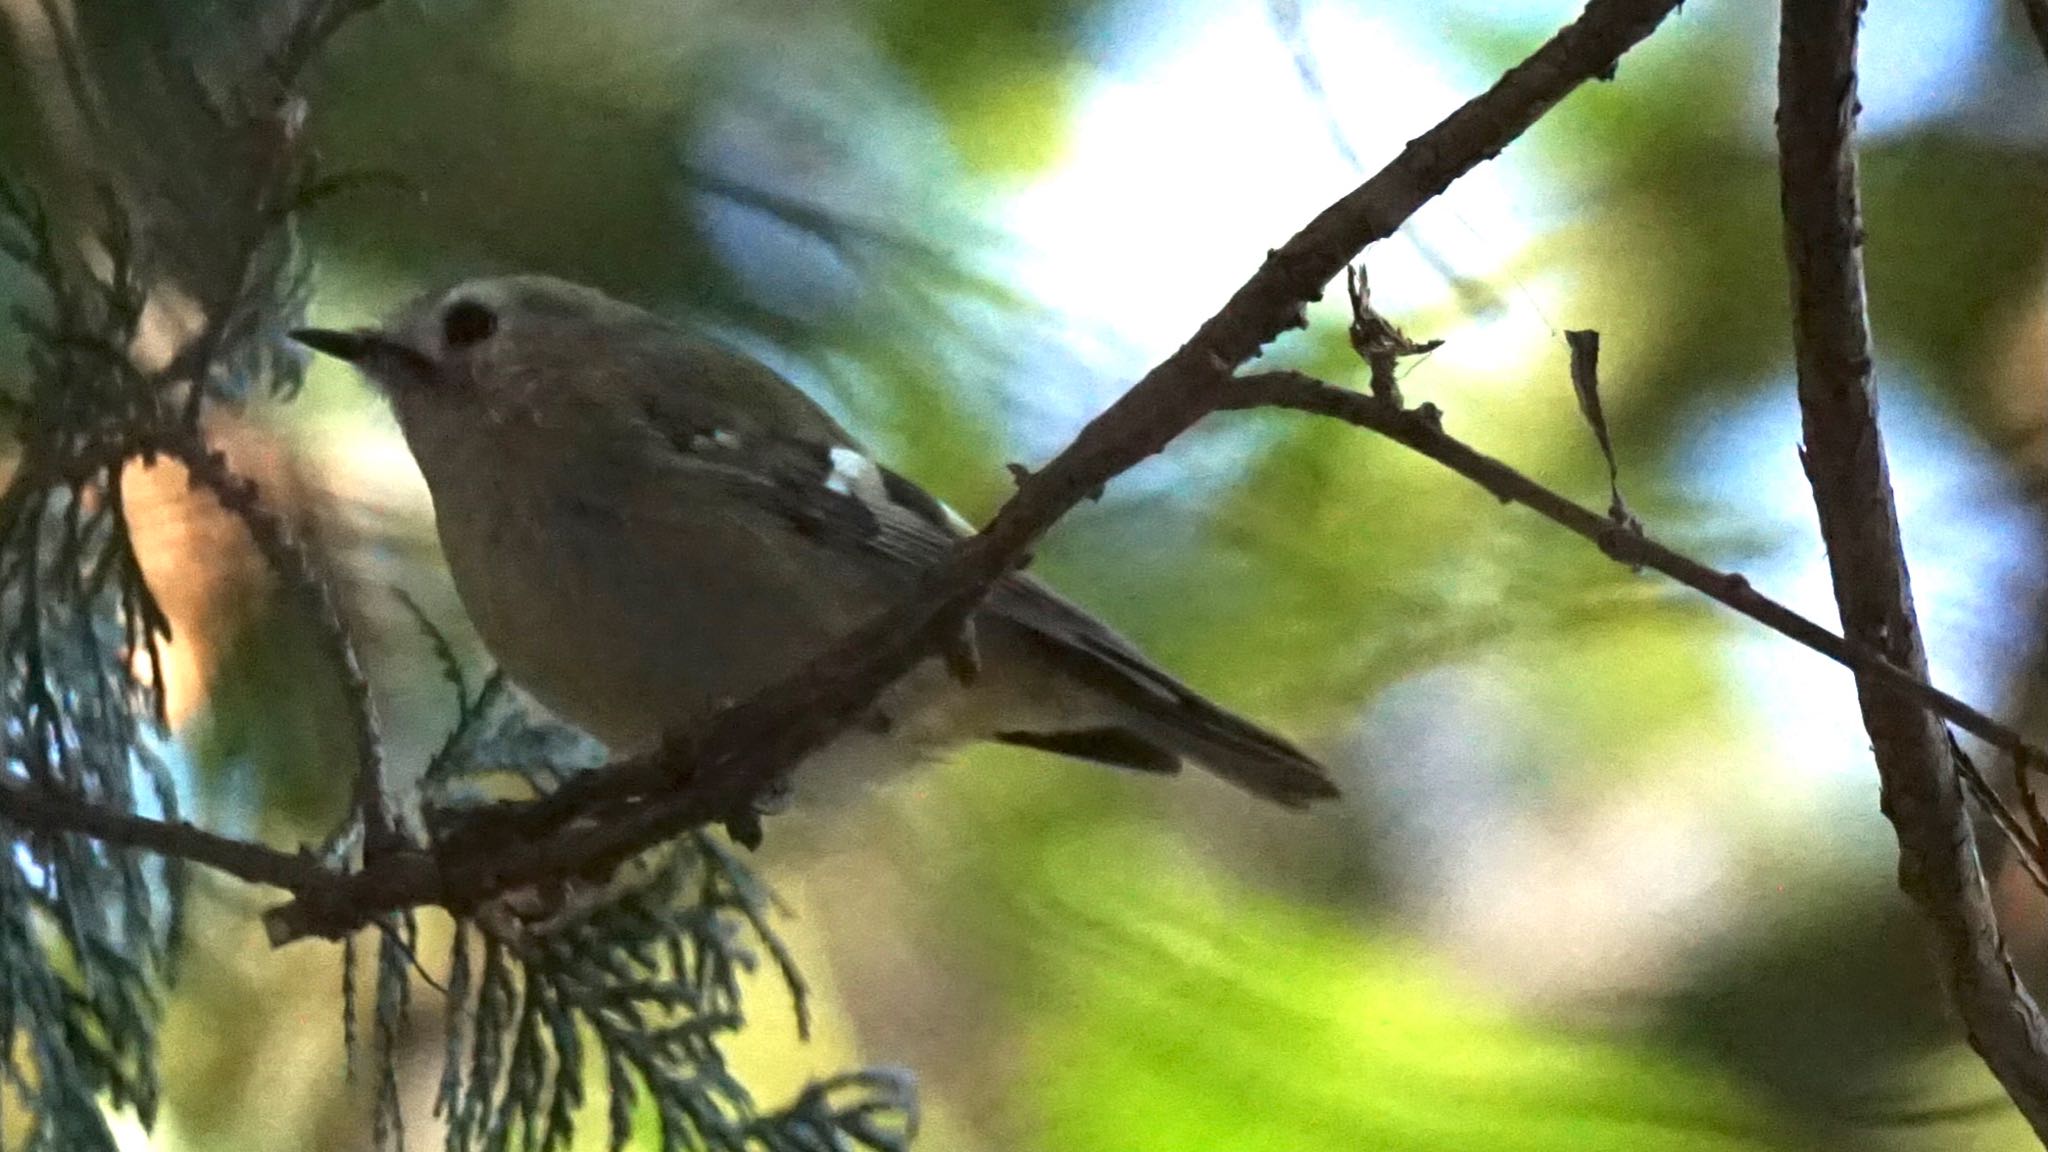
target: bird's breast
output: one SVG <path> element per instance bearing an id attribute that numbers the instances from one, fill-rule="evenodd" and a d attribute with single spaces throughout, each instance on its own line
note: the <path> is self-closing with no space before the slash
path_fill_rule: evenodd
<path id="1" fill-rule="evenodd" d="M 499 483 L 435 497 L 439 531 L 456 588 L 480 636 L 510 677 L 545 704 L 619 751 L 646 746 L 672 728 L 693 723 L 719 703 L 742 699 L 801 666 L 835 637 L 886 603 L 886 593 L 805 554 L 810 547 L 788 524 L 759 514 L 718 486 L 659 474 L 608 478 L 604 484 L 525 483 L 503 474 Z"/>

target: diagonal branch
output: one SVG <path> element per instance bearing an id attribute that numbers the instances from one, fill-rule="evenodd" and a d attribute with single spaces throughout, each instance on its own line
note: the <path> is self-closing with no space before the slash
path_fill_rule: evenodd
<path id="1" fill-rule="evenodd" d="M 1240 377 L 1230 408 L 1278 407 L 1334 418 L 1387 437 L 1474 482 L 1501 502 L 1519 504 L 1593 543 L 1617 562 L 1658 572 L 1946 718 L 1991 745 L 2018 758 L 2048 763 L 2048 752 L 2031 745 L 2022 734 L 1929 683 L 1923 674 L 1910 674 L 1872 645 L 1839 636 L 1755 589 L 1740 573 L 1724 572 L 1701 563 L 1564 496 L 1448 434 L 1432 404 L 1408 409 L 1295 372 L 1272 372 Z"/>
<path id="2" fill-rule="evenodd" d="M 110 844 L 142 849 L 167 857 L 199 863 L 247 881 L 296 891 L 331 880 L 334 875 L 309 857 L 287 853 L 253 842 L 223 836 L 182 821 L 167 821 L 134 815 L 49 788 L 15 783 L 0 783 L 0 820 L 30 834 L 76 833 Z"/>
<path id="3" fill-rule="evenodd" d="M 1927 662 L 1915 614 L 1877 414 L 1871 339 L 1865 309 L 1857 162 L 1853 139 L 1856 104 L 1855 55 L 1862 0 L 1784 0 L 1781 32 L 1778 127 L 1786 253 L 1791 276 L 1794 343 L 1805 444 L 1804 457 L 1846 637 L 1882 652 L 1888 662 L 1923 680 Z M 1858 675 L 1859 702 L 1882 783 L 1882 805 L 1899 838 L 1901 884 L 1935 929 L 1937 955 L 1969 1039 L 2039 1135 L 2048 1139 L 2048 1030 L 2005 950 L 1946 727 L 1916 700 L 1869 674 Z"/>
<path id="4" fill-rule="evenodd" d="M 1482 93 L 1414 140 L 1386 167 L 1324 211 L 1276 251 L 1180 349 L 1151 370 L 1041 471 L 1029 477 L 981 533 L 965 541 L 928 575 L 918 596 L 860 628 L 801 672 L 712 718 L 699 734 L 673 742 L 660 754 L 615 764 L 537 806 L 553 829 L 542 833 L 529 819 L 510 822 L 511 835 L 433 858 L 407 852 L 381 868 L 374 862 L 339 887 L 275 909 L 267 919 L 274 940 L 342 935 L 383 911 L 424 902 L 466 907 L 519 884 L 585 870 L 601 872 L 635 852 L 697 824 L 739 811 L 761 788 L 846 727 L 884 688 L 961 630 L 991 585 L 1025 560 L 1033 544 L 1064 514 L 1230 399 L 1231 373 L 1282 332 L 1305 324 L 1304 307 L 1366 246 L 1389 236 L 1422 205 L 1517 138 L 1562 98 L 1588 80 L 1612 75 L 1621 56 L 1678 7 L 1678 0 L 1590 0 L 1581 16 Z M 566 817 L 601 812 L 604 818 L 577 824 Z"/>

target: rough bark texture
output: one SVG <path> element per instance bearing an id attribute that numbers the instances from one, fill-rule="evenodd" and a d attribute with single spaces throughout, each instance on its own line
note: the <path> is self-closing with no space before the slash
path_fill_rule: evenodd
<path id="1" fill-rule="evenodd" d="M 1786 251 L 1791 278 L 1795 351 L 1804 438 L 1803 459 L 1813 493 L 1846 637 L 1882 651 L 1889 663 L 1924 681 L 1926 666 L 1878 422 L 1861 252 L 1863 236 L 1853 135 L 1857 106 L 1855 68 L 1860 0 L 1785 0 L 1781 30 L 1778 122 Z M 2048 1052 L 2041 1015 L 2014 972 L 2003 947 L 1973 830 L 1971 814 L 1945 727 L 1935 714 L 1871 676 L 1858 675 L 1859 703 L 1882 783 L 1883 809 L 1898 833 L 1900 885 L 1929 918 L 1940 963 L 1972 1043 L 2039 1134 L 2048 1139 Z"/>

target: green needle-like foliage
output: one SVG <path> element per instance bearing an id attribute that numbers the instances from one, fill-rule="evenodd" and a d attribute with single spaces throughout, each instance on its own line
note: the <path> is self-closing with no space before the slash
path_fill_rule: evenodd
<path id="1" fill-rule="evenodd" d="M 136 560 L 121 498 L 119 458 L 62 467 L 152 421 L 154 392 L 132 366 L 126 351 L 141 319 L 143 294 L 129 237 L 120 230 L 106 238 L 107 274 L 80 276 L 62 260 L 49 219 L 22 191 L 0 182 L 0 251 L 31 273 L 43 288 L 44 308 L 17 318 L 28 339 L 28 371 L 4 393 L 9 429 L 21 444 L 21 463 L 0 501 L 0 786 L 60 791 L 113 811 L 176 817 L 176 794 L 160 753 L 163 697 L 159 648 L 169 629 Z M 160 986 L 169 975 L 179 929 L 180 865 L 78 836 L 1 826 L 11 850 L 0 872 L 0 1113 L 24 1149 L 112 1149 L 100 1101 L 133 1108 L 147 1124 L 158 1106 L 156 1035 Z"/>
<path id="2" fill-rule="evenodd" d="M 322 177 L 274 106 L 206 86 L 181 63 L 158 76 L 155 111 L 223 148 L 165 138 L 121 174 L 88 219 L 68 211 L 61 226 L 22 187 L 0 182 L 0 251 L 32 290 L 13 319 L 26 347 L 24 372 L 0 380 L 0 459 L 12 465 L 0 497 L 0 789 L 121 819 L 180 820 L 168 736 L 161 650 L 171 628 L 136 553 L 121 482 L 129 462 L 173 455 L 269 548 L 257 548 L 304 609 L 319 566 L 295 555 L 286 520 L 206 445 L 201 415 L 265 392 L 289 399 L 302 366 L 281 338 L 303 313 L 308 269 L 293 234 L 299 210 L 348 180 Z M 916 1126 L 909 1078 L 877 1070 L 815 1083 L 781 1111 L 763 1110 L 729 1067 L 721 1045 L 745 1023 L 742 980 L 766 958 L 781 972 L 805 1024 L 804 983 L 773 925 L 775 899 L 723 842 L 701 833 L 651 851 L 611 879 L 572 879 L 504 896 L 452 927 L 444 983 L 424 972 L 420 920 L 410 911 L 380 920 L 371 962 L 376 1144 L 395 1148 L 405 1140 L 397 1061 L 422 979 L 445 997 L 446 1049 L 438 1102 L 450 1149 L 546 1151 L 566 1147 L 587 1111 L 602 1106 L 614 1149 L 648 1130 L 660 1149 L 891 1150 L 906 1148 Z M 0 825 L 8 850 L 0 884 L 0 1149 L 113 1151 L 107 1108 L 131 1109 L 148 1128 L 160 1109 L 158 1021 L 180 943 L 182 862 L 21 819 Z M 448 672 L 460 705 L 456 730 L 428 767 L 417 804 L 430 834 L 448 828 L 507 776 L 540 793 L 596 759 L 587 739 L 528 719 L 495 675 L 472 692 L 449 645 L 429 628 L 429 648 Z M 204 321 L 161 365 L 146 352 L 152 308 L 181 293 Z M 245 151 L 263 163 L 217 174 L 224 190 L 205 219 L 182 214 L 209 173 L 161 171 Z M 344 1036 L 355 1049 L 357 941 L 345 943 Z M 293 34 L 330 30 L 346 12 L 314 3 Z M 346 864 L 353 838 L 336 836 L 332 864 Z"/>
<path id="3" fill-rule="evenodd" d="M 444 1063 L 436 1107 L 446 1124 L 449 1152 L 538 1152 L 567 1146 L 593 1084 L 603 1087 L 612 1148 L 622 1148 L 637 1130 L 636 1106 L 651 1118 L 662 1151 L 905 1149 L 915 1128 L 915 1100 L 906 1075 L 867 1070 L 814 1085 L 783 1111 L 764 1113 L 729 1068 L 720 1044 L 745 1024 L 743 980 L 766 956 L 777 966 L 793 1000 L 800 1027 L 808 1027 L 807 993 L 792 957 L 773 927 L 774 897 L 735 853 L 708 831 L 646 853 L 604 884 L 565 883 L 553 892 L 519 892 L 456 926 L 449 945 Z M 430 827 L 446 825 L 477 793 L 468 786 L 509 772 L 540 789 L 588 764 L 591 750 L 576 734 L 528 718 L 494 675 L 464 701 L 458 725 L 431 766 L 426 813 Z M 382 1049 L 383 1117 L 397 1115 L 390 1060 L 396 1025 L 405 1018 L 416 944 L 409 922 L 383 928 L 375 1012 Z M 467 678 L 444 656 L 448 679 L 461 690 Z M 429 627 L 434 649 L 449 649 Z"/>

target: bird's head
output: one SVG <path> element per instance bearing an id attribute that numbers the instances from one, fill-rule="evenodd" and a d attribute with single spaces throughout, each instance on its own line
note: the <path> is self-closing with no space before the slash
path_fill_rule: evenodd
<path id="1" fill-rule="evenodd" d="M 472 280 L 415 298 L 378 325 L 351 329 L 299 328 L 290 334 L 301 344 L 354 365 L 389 398 L 410 437 L 428 429 L 459 428 L 464 422 L 560 424 L 574 419 L 577 411 L 611 406 L 630 395 L 634 381 L 669 376 L 661 361 L 674 356 L 675 331 L 651 314 L 586 287 L 548 277 L 529 275 Z"/>

